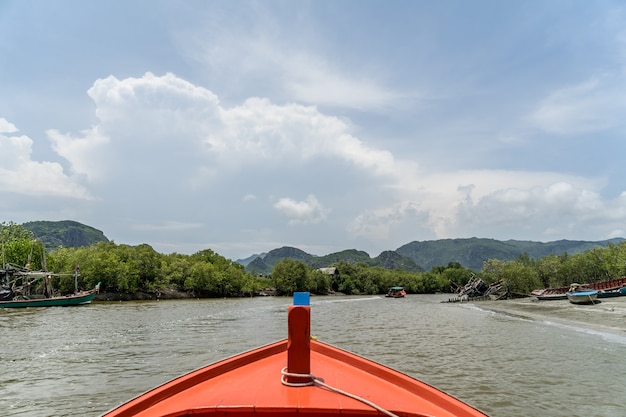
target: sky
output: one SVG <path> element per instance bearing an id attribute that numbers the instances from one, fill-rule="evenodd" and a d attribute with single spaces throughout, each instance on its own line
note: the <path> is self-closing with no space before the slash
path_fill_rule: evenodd
<path id="1" fill-rule="evenodd" d="M 373 257 L 413 241 L 474 237 L 548 242 L 563 239 L 597 241 L 626 235 L 626 4 L 622 1 L 388 0 L 263 0 L 162 1 L 0 0 L 0 221 L 13 222 L 73 220 L 96 228 L 117 244 L 150 244 L 157 252 L 191 254 L 208 248 L 234 261 L 288 245 L 320 256 L 348 249 L 363 250 Z"/>

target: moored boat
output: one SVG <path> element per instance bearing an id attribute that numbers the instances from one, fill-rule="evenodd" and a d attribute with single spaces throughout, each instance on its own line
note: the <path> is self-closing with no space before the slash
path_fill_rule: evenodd
<path id="1" fill-rule="evenodd" d="M 399 286 L 393 286 L 395 287 L 390 287 L 385 297 L 394 298 L 401 298 L 405 296 L 406 292 L 403 287 Z"/>
<path id="2" fill-rule="evenodd" d="M 293 306 L 288 309 L 288 338 L 241 354 L 194 371 L 155 388 L 106 413 L 104 417 L 209 416 L 222 415 L 243 416 L 254 415 L 313 416 L 334 416 L 338 415 L 369 416 L 384 414 L 391 416 L 472 417 L 486 417 L 481 411 L 425 383 L 377 363 L 330 345 L 310 338 L 310 310 L 308 293 L 295 293 Z"/>
<path id="3" fill-rule="evenodd" d="M 61 274 L 52 274 L 46 271 L 33 271 L 12 267 L 9 263 L 2 269 L 0 269 L 0 308 L 16 308 L 39 307 L 68 306 L 74 306 L 88 304 L 92 302 L 99 290 L 100 282 L 93 289 L 86 291 L 78 291 L 78 266 L 73 275 L 74 276 L 75 288 L 73 293 L 68 295 L 55 295 L 51 285 L 51 276 Z M 31 287 L 40 280 L 43 280 L 43 294 L 31 294 Z"/>
<path id="4" fill-rule="evenodd" d="M 567 297 L 571 303 L 576 304 L 592 304 L 596 301 L 598 294 L 598 290 L 589 290 L 585 291 L 569 291 L 566 293 Z"/>
<path id="5" fill-rule="evenodd" d="M 548 288 L 541 290 L 536 290 L 531 293 L 539 300 L 564 300 L 568 298 L 566 294 L 570 287 L 560 287 L 558 288 Z"/>
<path id="6" fill-rule="evenodd" d="M 598 293 L 598 298 L 609 298 L 613 297 L 626 296 L 626 286 L 623 287 L 614 289 L 604 290 L 599 290 Z"/>
<path id="7" fill-rule="evenodd" d="M 0 308 L 16 308 L 39 307 L 70 306 L 75 306 L 87 304 L 92 302 L 99 289 L 99 283 L 94 289 L 87 291 L 80 291 L 69 295 L 43 298 L 17 299 L 0 301 Z"/>

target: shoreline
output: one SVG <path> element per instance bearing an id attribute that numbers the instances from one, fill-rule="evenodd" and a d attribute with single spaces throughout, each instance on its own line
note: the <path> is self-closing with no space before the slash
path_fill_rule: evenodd
<path id="1" fill-rule="evenodd" d="M 572 304 L 567 300 L 538 300 L 532 296 L 528 298 L 491 301 L 485 301 L 471 302 L 477 307 L 499 313 L 519 316 L 533 320 L 551 321 L 557 323 L 587 328 L 593 330 L 599 330 L 622 335 L 626 334 L 626 297 L 621 297 L 598 299 L 595 304 L 583 305 Z"/>

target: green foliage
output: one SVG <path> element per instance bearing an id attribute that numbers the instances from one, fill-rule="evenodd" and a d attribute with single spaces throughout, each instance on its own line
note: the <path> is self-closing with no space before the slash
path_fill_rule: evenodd
<path id="1" fill-rule="evenodd" d="M 317 294 L 323 295 L 328 294 L 328 291 L 331 287 L 331 281 L 329 275 L 325 274 L 318 270 L 314 270 L 310 272 L 310 292 Z"/>
<path id="2" fill-rule="evenodd" d="M 279 293 L 290 295 L 298 291 L 310 291 L 309 278 L 309 269 L 305 263 L 301 261 L 294 261 L 293 259 L 285 258 L 276 264 L 272 272 L 272 278 L 274 286 Z"/>
<path id="3" fill-rule="evenodd" d="M 262 288 L 261 284 L 245 272 L 242 266 L 223 257 L 210 250 L 201 251 L 191 255 L 171 254 L 167 255 L 159 254 L 148 245 L 131 246 L 127 245 L 118 245 L 112 242 L 101 242 L 90 247 L 72 248 L 60 248 L 49 253 L 50 265 L 56 271 L 64 273 L 73 271 L 76 265 L 80 266 L 80 286 L 86 288 L 101 283 L 103 291 L 129 293 L 138 291 L 152 293 L 162 289 L 171 289 L 189 292 L 197 296 L 208 297 L 224 297 L 245 295 L 249 296 L 254 294 Z M 63 276 L 55 284 L 62 289 L 73 287 L 73 280 Z"/>
<path id="4" fill-rule="evenodd" d="M 21 266 L 29 264 L 32 270 L 45 269 L 54 272 L 53 285 L 62 292 L 71 292 L 74 287 L 73 271 L 80 267 L 79 288 L 91 288 L 100 282 L 104 291 L 128 293 L 140 292 L 155 292 L 165 289 L 187 291 L 197 296 L 212 297 L 251 296 L 267 286 L 274 286 L 279 294 L 291 294 L 296 291 L 309 291 L 316 294 L 326 294 L 331 291 L 353 294 L 384 294 L 390 286 L 403 286 L 410 293 L 424 293 L 447 292 L 452 288 L 466 284 L 475 273 L 472 269 L 463 268 L 461 261 L 453 261 L 444 266 L 433 266 L 429 272 L 407 270 L 406 258 L 395 252 L 382 253 L 378 260 L 383 264 L 377 264 L 364 252 L 352 250 L 337 253 L 334 262 L 322 266 L 334 266 L 338 273 L 331 276 L 310 265 L 320 259 L 293 248 L 280 248 L 267 259 L 273 264 L 271 280 L 247 274 L 243 266 L 207 249 L 190 255 L 174 254 L 162 255 L 146 244 L 136 246 L 120 245 L 107 241 L 81 247 L 58 247 L 46 256 L 43 242 L 33 239 L 34 233 L 19 225 L 2 222 L 0 228 L 5 262 Z M 503 280 L 512 292 L 526 295 L 536 288 L 567 286 L 574 282 L 585 283 L 626 276 L 626 241 L 609 243 L 604 247 L 596 246 L 582 252 L 571 254 L 564 253 L 547 255 L 538 259 L 533 257 L 533 247 L 528 243 L 523 248 L 531 250 L 520 252 L 511 259 L 486 258 L 478 275 L 488 284 Z M 451 240 L 446 244 L 459 246 L 458 240 Z"/>
<path id="5" fill-rule="evenodd" d="M 14 240 L 19 240 L 23 239 L 28 240 L 34 240 L 35 236 L 33 232 L 26 229 L 24 227 L 13 222 L 0 222 L 0 243 L 8 242 Z"/>
<path id="6" fill-rule="evenodd" d="M 343 261 L 334 264 L 340 274 L 331 280 L 330 286 L 331 290 L 349 294 L 385 294 L 390 286 L 402 286 L 410 293 L 426 293 L 449 292 L 451 282 L 467 283 L 473 272 L 456 265 L 456 268 L 441 267 L 429 272 L 411 272 L 403 270 L 391 270 L 381 267 L 371 267 L 364 263 L 353 264 Z"/>
<path id="7" fill-rule="evenodd" d="M 45 250 L 43 244 L 39 241 L 34 239 L 33 233 L 12 222 L 2 222 L 0 225 L 0 244 L 2 247 L 1 259 L 2 267 L 7 263 L 33 270 L 38 270 L 45 269 Z"/>
<path id="8" fill-rule="evenodd" d="M 160 266 L 161 275 L 157 280 L 161 287 L 166 287 L 171 286 L 178 289 L 183 288 L 186 277 L 190 276 L 192 267 L 194 262 L 188 256 L 175 253 L 173 254 L 165 255 L 161 257 L 161 268 Z"/>
<path id="9" fill-rule="evenodd" d="M 527 294 L 536 289 L 550 287 L 566 287 L 573 283 L 587 283 L 601 281 L 626 276 L 626 241 L 618 244 L 610 243 L 605 247 L 597 246 L 583 252 L 574 254 L 550 255 L 534 260 L 527 256 L 521 256 L 511 261 L 505 261 L 492 259 L 484 263 L 480 276 L 485 282 L 490 283 L 500 280 L 506 281 L 511 291 L 516 293 Z"/>
<path id="10" fill-rule="evenodd" d="M 495 260 L 490 260 L 486 262 L 481 273 L 481 278 L 488 284 L 503 280 L 507 284 L 510 291 L 519 294 L 528 294 L 534 289 L 542 287 L 539 271 L 534 262 L 530 262 L 527 258 L 522 257 L 513 261 L 507 262 Z"/>

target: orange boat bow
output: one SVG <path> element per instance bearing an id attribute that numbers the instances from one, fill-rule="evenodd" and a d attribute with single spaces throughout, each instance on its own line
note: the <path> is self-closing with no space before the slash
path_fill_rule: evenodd
<path id="1" fill-rule="evenodd" d="M 148 392 L 107 413 L 105 417 L 131 417 L 226 416 L 248 416 L 254 414 L 292 416 L 304 414 L 312 416 L 329 416 L 334 415 L 369 416 L 385 414 L 401 416 L 444 417 L 486 417 L 484 413 L 429 385 L 379 364 L 335 347 L 310 339 L 308 335 L 308 315 L 308 306 L 294 306 L 290 311 L 290 338 L 224 360 L 182 376 Z M 305 355 L 309 358 L 289 358 L 289 354 Z M 288 373 L 299 375 L 283 377 L 281 372 L 286 369 Z M 307 361 L 313 378 L 307 376 Z M 310 384 L 305 386 L 289 386 L 305 382 Z"/>

